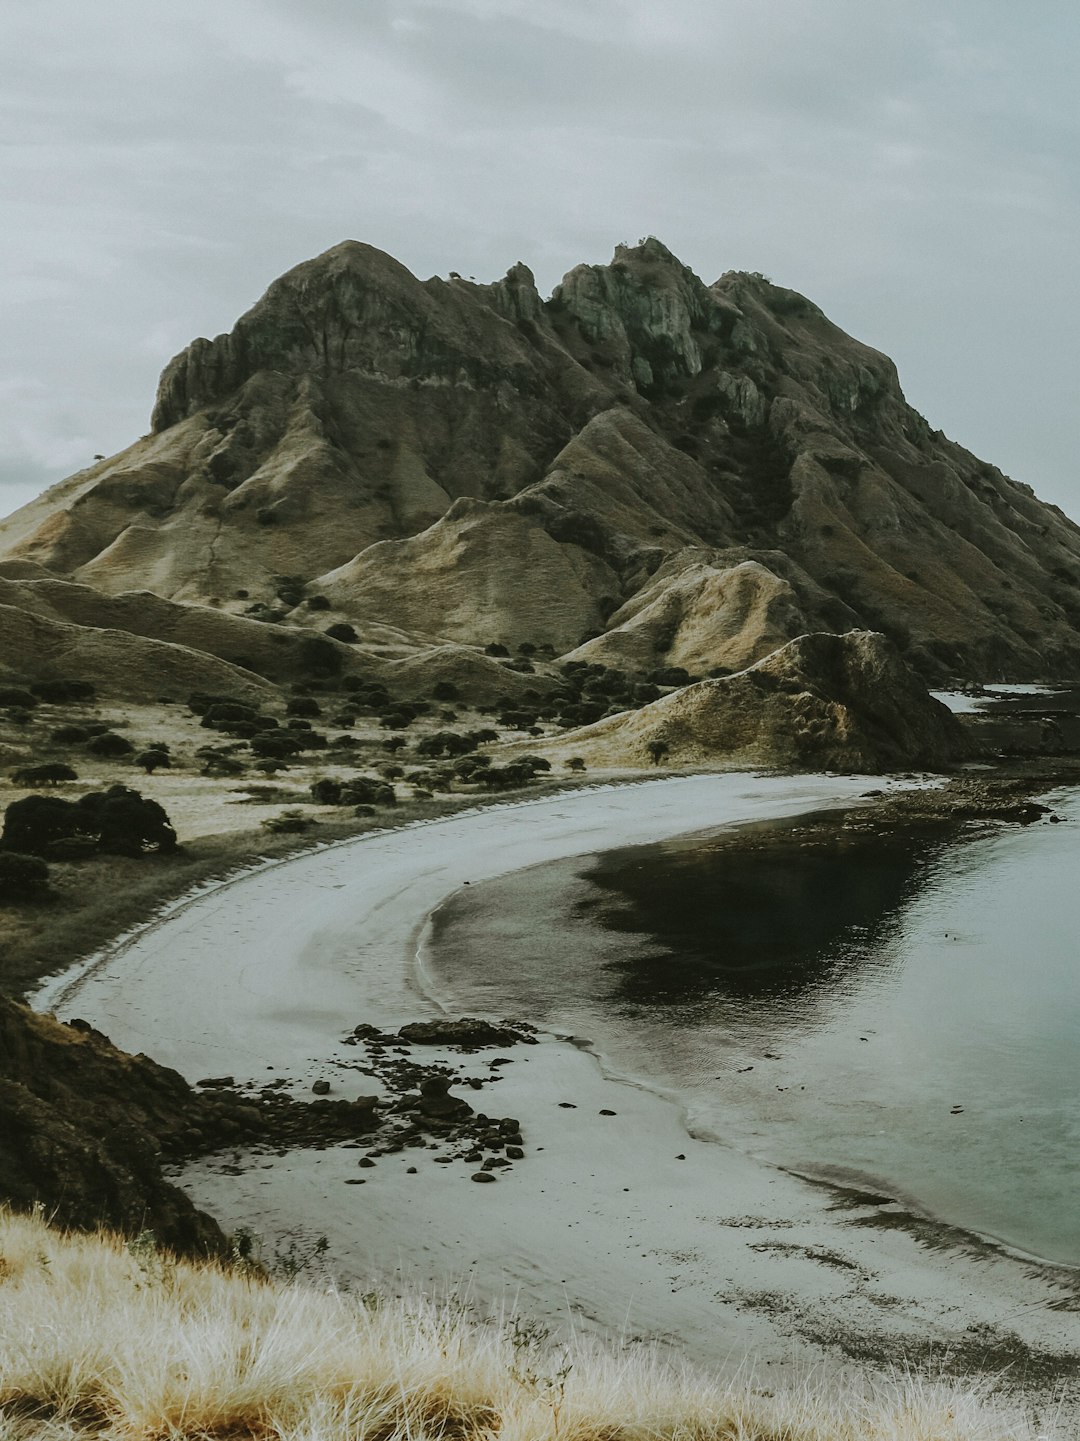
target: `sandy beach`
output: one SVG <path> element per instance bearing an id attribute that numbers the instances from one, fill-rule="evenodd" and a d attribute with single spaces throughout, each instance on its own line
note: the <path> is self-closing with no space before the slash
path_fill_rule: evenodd
<path id="1" fill-rule="evenodd" d="M 284 1238 L 327 1236 L 329 1266 L 340 1285 L 461 1291 L 482 1310 L 494 1304 L 562 1328 L 596 1329 L 610 1336 L 668 1342 L 692 1360 L 726 1370 L 753 1354 L 757 1366 L 781 1368 L 829 1358 L 945 1364 L 997 1374 L 1037 1395 L 1054 1396 L 1073 1384 L 1080 1350 L 1080 1278 L 942 1227 L 898 1199 L 836 1190 L 778 1171 L 719 1143 L 693 1140 L 670 1099 L 605 1074 L 601 1060 L 568 1041 L 545 1035 L 537 1046 L 512 1048 L 495 1082 L 488 1056 L 426 1051 L 468 1076 L 485 1075 L 484 1108 L 520 1120 L 527 1156 L 486 1187 L 471 1184 L 468 1165 L 433 1163 L 440 1150 L 385 1155 L 359 1172 L 357 1148 L 209 1158 L 184 1170 L 182 1184 L 227 1227 L 250 1226 L 273 1248 Z M 83 1015 L 128 1050 L 144 1051 L 193 1079 L 226 1073 L 241 1082 L 282 1077 L 300 1095 L 323 1078 L 337 1097 L 373 1091 L 344 1037 L 362 1020 L 388 1029 L 439 1011 L 415 972 L 416 944 L 430 913 L 454 888 L 547 860 L 852 802 L 879 783 L 864 777 L 764 777 L 728 774 L 581 791 L 376 834 L 251 872 L 187 901 L 104 955 L 44 987 L 35 1003 L 66 1017 Z"/>

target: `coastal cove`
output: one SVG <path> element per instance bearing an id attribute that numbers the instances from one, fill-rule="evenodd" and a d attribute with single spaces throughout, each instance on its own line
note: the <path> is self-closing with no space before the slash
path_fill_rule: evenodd
<path id="1" fill-rule="evenodd" d="M 1080 1335 L 1076 1278 L 1070 1270 L 1038 1267 L 930 1222 L 898 1201 L 808 1183 L 725 1144 L 689 1139 L 681 1109 L 651 1087 L 609 1079 L 591 1055 L 548 1034 L 502 1069 L 491 1107 L 520 1118 L 527 1158 L 492 1186 L 475 1188 L 461 1167 L 425 1165 L 411 1174 L 408 1156 L 387 1156 L 358 1174 L 356 1150 L 299 1151 L 251 1160 L 227 1155 L 192 1164 L 178 1178 L 193 1197 L 230 1227 L 249 1226 L 269 1238 L 326 1235 L 334 1276 L 348 1285 L 462 1289 L 476 1305 L 504 1304 L 552 1324 L 674 1343 L 686 1356 L 713 1366 L 738 1366 L 747 1352 L 776 1367 L 829 1355 L 915 1361 L 964 1340 L 967 1367 L 998 1371 L 1007 1355 L 1017 1383 L 1057 1386 L 1070 1376 Z M 831 776 L 767 777 L 728 774 L 679 778 L 573 793 L 365 837 L 256 871 L 194 899 L 46 992 L 61 1016 L 84 1016 L 130 1051 L 143 1050 L 193 1079 L 223 1073 L 251 1081 L 282 1077 L 299 1096 L 323 1078 L 341 1098 L 372 1090 L 343 1039 L 361 1020 L 389 1028 L 437 1011 L 416 981 L 415 960 L 430 914 L 450 896 L 484 895 L 499 877 L 638 845 L 677 844 L 676 837 L 857 803 L 869 788 L 895 790 L 906 783 Z M 426 948 L 435 986 L 441 989 L 443 959 Z M 537 941 L 557 917 L 546 911 L 531 923 Z"/>
<path id="2" fill-rule="evenodd" d="M 438 996 L 457 1012 L 526 1015 L 547 1030 L 586 1036 L 609 1070 L 666 1094 L 682 1108 L 693 1135 L 730 1145 L 787 1170 L 908 1199 L 916 1209 L 1048 1261 L 1080 1267 L 1080 1216 L 1075 1205 L 1080 1128 L 1073 1088 L 1079 1065 L 1080 976 L 1074 962 L 1080 903 L 1073 880 L 1080 862 L 1080 791 L 1071 786 L 1046 796 L 1053 822 L 975 834 L 961 844 L 916 831 L 846 834 L 834 824 L 762 823 L 749 835 L 688 837 L 539 866 L 457 893 L 436 912 L 422 951 Z"/>

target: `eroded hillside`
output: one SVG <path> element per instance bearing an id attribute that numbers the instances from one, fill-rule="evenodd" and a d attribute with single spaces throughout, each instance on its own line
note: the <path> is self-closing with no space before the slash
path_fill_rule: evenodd
<path id="1" fill-rule="evenodd" d="M 58 623 L 116 627 L 150 641 L 177 643 L 279 681 L 293 639 L 256 640 L 256 622 L 284 631 L 352 627 L 354 659 L 403 658 L 441 646 L 473 670 L 485 645 L 521 646 L 640 672 L 677 664 L 697 675 L 744 669 L 801 633 L 882 630 L 926 679 L 1045 679 L 1080 673 L 1080 530 L 1056 509 L 934 430 L 906 404 L 891 361 L 837 329 L 812 302 L 757 275 L 729 273 L 707 286 L 653 238 L 599 266 L 577 266 L 545 302 L 523 264 L 490 286 L 454 278 L 419 281 L 388 255 L 349 241 L 280 277 L 228 335 L 197 340 L 165 367 L 148 437 L 60 485 L 0 525 L 2 572 L 22 591 L 15 605 Z M 150 590 L 160 601 L 95 607 L 89 597 Z M 93 588 L 64 600 L 61 582 Z"/>

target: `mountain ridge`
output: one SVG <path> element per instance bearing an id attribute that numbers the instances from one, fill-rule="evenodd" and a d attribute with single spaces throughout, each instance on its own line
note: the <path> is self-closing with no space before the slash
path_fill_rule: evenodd
<path id="1" fill-rule="evenodd" d="M 291 626 L 310 626 L 310 595 L 330 601 L 326 622 L 402 626 L 436 645 L 530 644 L 640 669 L 692 661 L 696 672 L 743 667 L 809 630 L 882 630 L 926 680 L 1050 679 L 1080 675 L 1080 529 L 1061 512 L 944 436 L 906 404 L 892 360 L 838 329 L 813 302 L 756 274 L 730 271 L 708 286 L 656 239 L 617 249 L 610 264 L 576 266 L 544 301 L 524 263 L 487 286 L 452 276 L 422 281 L 374 247 L 349 240 L 280 276 L 226 335 L 193 341 L 162 372 L 149 435 L 0 523 L 0 561 L 25 562 L 112 595 L 133 590 Z M 279 601 L 282 577 L 300 589 L 299 605 Z"/>

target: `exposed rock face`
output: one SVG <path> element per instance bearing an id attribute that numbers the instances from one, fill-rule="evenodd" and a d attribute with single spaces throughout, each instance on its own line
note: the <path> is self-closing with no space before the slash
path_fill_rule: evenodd
<path id="1" fill-rule="evenodd" d="M 930 426 L 906 405 L 891 361 L 836 329 L 813 303 L 756 275 L 730 274 L 707 286 L 655 240 L 617 250 L 609 266 L 577 266 L 544 302 L 523 264 L 494 285 L 417 278 L 369 246 L 347 242 L 285 274 L 227 335 L 196 341 L 164 370 L 149 436 L 0 523 L 0 557 L 11 580 L 26 581 L 28 563 L 110 593 L 136 590 L 232 612 L 272 599 L 281 576 L 295 577 L 331 599 L 334 618 L 363 629 L 397 627 L 406 646 L 542 643 L 614 664 L 741 668 L 806 630 L 881 629 L 925 678 L 1047 678 L 1080 674 L 1080 528 Z M 281 617 L 288 626 L 311 625 L 302 606 Z"/>
<path id="2" fill-rule="evenodd" d="M 957 719 L 932 698 L 886 638 L 880 634 L 854 631 L 841 636 L 825 633 L 804 635 L 738 674 L 685 687 L 643 708 L 570 732 L 546 753 L 582 756 L 590 764 L 616 766 L 729 764 L 734 768 L 765 766 L 793 769 L 872 773 L 914 767 L 942 768 L 964 757 L 971 745 Z"/>
<path id="3" fill-rule="evenodd" d="M 41 1201 L 63 1226 L 92 1227 L 101 1223 L 128 1233 L 150 1228 L 163 1243 L 184 1252 L 223 1253 L 226 1241 L 216 1224 L 161 1176 L 162 1149 L 177 1143 L 191 1123 L 195 1099 L 182 1077 L 142 1056 L 132 1057 L 116 1050 L 96 1031 L 58 1023 L 0 996 L 0 1200 L 23 1210 Z"/>
<path id="4" fill-rule="evenodd" d="M 86 1229 L 101 1225 L 130 1234 L 152 1229 L 160 1243 L 186 1254 L 225 1254 L 227 1241 L 215 1222 L 162 1177 L 161 1163 L 228 1145 L 325 1143 L 368 1134 L 379 1124 L 375 1097 L 299 1104 L 282 1093 L 248 1097 L 217 1085 L 199 1094 L 180 1075 L 142 1055 L 132 1056 L 120 1051 L 84 1021 L 61 1023 L 0 995 L 0 1203 L 26 1210 L 40 1203 L 62 1225 Z"/>

